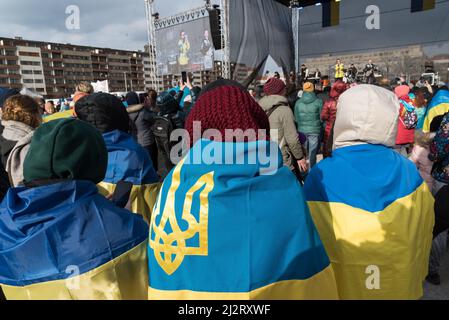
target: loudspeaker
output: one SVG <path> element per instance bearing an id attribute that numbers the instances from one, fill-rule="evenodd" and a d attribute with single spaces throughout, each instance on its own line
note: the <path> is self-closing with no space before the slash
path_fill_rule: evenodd
<path id="1" fill-rule="evenodd" d="M 211 36 L 214 47 L 217 51 L 222 49 L 221 36 L 221 10 L 219 9 L 209 9 L 208 12 L 209 12 L 209 16 L 211 31 Z"/>

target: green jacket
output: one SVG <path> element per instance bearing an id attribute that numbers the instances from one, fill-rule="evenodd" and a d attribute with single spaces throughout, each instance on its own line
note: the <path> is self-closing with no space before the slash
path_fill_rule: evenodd
<path id="1" fill-rule="evenodd" d="M 317 97 L 315 93 L 305 92 L 301 99 L 296 102 L 295 109 L 295 117 L 297 125 L 298 131 L 305 134 L 321 134 L 322 123 L 320 117 L 323 106 L 323 101 Z"/>
<path id="2" fill-rule="evenodd" d="M 287 98 L 282 96 L 274 95 L 270 96 L 266 96 L 259 101 L 259 104 L 266 113 L 269 113 L 276 105 L 280 106 L 272 112 L 269 118 L 270 128 L 272 130 L 277 130 L 277 142 L 279 145 L 282 153 L 284 164 L 292 170 L 294 169 L 296 160 L 302 160 L 305 156 L 303 148 L 298 138 L 298 133 L 296 130 L 293 112 L 289 106 Z M 272 133 L 271 137 L 273 140 L 274 136 Z"/>

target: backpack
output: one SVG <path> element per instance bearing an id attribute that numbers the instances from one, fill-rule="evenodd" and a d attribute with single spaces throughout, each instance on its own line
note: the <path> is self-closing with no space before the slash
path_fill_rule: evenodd
<path id="1" fill-rule="evenodd" d="M 414 107 L 403 100 L 400 100 L 401 104 L 402 104 L 404 109 L 402 114 L 400 116 L 400 120 L 406 129 L 409 130 L 415 129 L 418 123 L 418 116 L 416 112 Z"/>
<path id="2" fill-rule="evenodd" d="M 175 165 L 170 158 L 170 154 L 172 149 L 179 141 L 170 141 L 171 135 L 173 131 L 179 128 L 183 128 L 183 122 L 179 115 L 175 114 L 176 115 L 159 115 L 155 117 L 154 122 L 152 127 L 152 131 L 157 146 L 158 152 L 159 173 L 163 179 L 165 178 Z"/>
<path id="3" fill-rule="evenodd" d="M 164 179 L 174 166 L 170 159 L 170 152 L 173 146 L 173 145 L 170 141 L 170 136 L 174 129 L 173 122 L 169 116 L 156 116 L 152 129 L 158 151 L 159 162 L 159 173 Z"/>

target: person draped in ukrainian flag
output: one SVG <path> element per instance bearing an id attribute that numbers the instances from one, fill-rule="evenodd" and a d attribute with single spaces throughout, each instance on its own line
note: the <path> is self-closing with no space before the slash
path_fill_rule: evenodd
<path id="1" fill-rule="evenodd" d="M 335 281 L 330 262 L 310 215 L 300 184 L 288 168 L 284 167 L 279 147 L 275 142 L 270 142 L 266 132 L 269 128 L 268 118 L 262 109 L 237 82 L 226 80 L 219 80 L 205 87 L 199 99 L 189 115 L 186 125 L 193 146 L 185 157 L 170 173 L 163 184 L 151 221 L 149 248 L 149 299 L 232 299 L 245 300 L 268 299 L 338 299 Z M 199 121 L 201 127 L 198 138 L 194 132 Z"/>
<path id="2" fill-rule="evenodd" d="M 8 300 L 108 300 L 116 299 L 147 300 L 147 284 L 148 280 L 147 255 L 148 226 L 141 217 L 118 207 L 99 194 L 96 184 L 104 178 L 107 166 L 107 150 L 101 134 L 92 126 L 76 119 L 56 120 L 41 126 L 34 134 L 29 152 L 24 162 L 25 186 L 9 190 L 0 207 L 0 286 Z"/>
<path id="3" fill-rule="evenodd" d="M 152 209 L 153 209 L 160 186 L 159 179 L 149 154 L 143 147 L 139 145 L 129 133 L 130 129 L 130 119 L 125 107 L 118 98 L 112 95 L 104 93 L 94 93 L 79 100 L 75 106 L 75 111 L 78 118 L 95 126 L 103 135 L 108 152 L 108 165 L 105 179 L 97 185 L 104 196 L 112 194 L 115 190 L 117 183 L 121 181 L 125 181 L 133 183 L 130 199 L 132 212 L 141 214 L 149 224 Z"/>
<path id="4" fill-rule="evenodd" d="M 441 122 L 441 118 L 447 113 L 449 112 L 449 92 L 446 86 L 437 91 L 428 106 L 426 115 L 424 119 L 423 132 L 427 133 L 431 132 L 431 127 L 434 120 Z"/>
<path id="5" fill-rule="evenodd" d="M 313 218 L 332 262 L 337 281 L 340 299 L 419 299 L 423 294 L 423 282 L 427 274 L 434 222 L 434 200 L 428 186 L 420 176 L 416 166 L 410 161 L 392 149 L 395 145 L 400 107 L 399 101 L 393 93 L 382 88 L 370 85 L 360 85 L 345 92 L 340 98 L 334 132 L 334 149 L 333 156 L 323 161 L 312 170 L 307 179 L 304 189 Z"/>

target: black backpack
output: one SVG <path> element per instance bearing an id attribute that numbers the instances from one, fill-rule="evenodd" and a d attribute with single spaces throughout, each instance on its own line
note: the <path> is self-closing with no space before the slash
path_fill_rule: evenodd
<path id="1" fill-rule="evenodd" d="M 152 130 L 158 150 L 158 158 L 159 166 L 158 170 L 161 177 L 165 178 L 175 165 L 170 159 L 170 155 L 172 148 L 180 141 L 170 141 L 171 133 L 176 129 L 184 127 L 183 126 L 182 120 L 177 113 L 174 115 L 159 115 L 155 117 L 153 125 Z"/>

